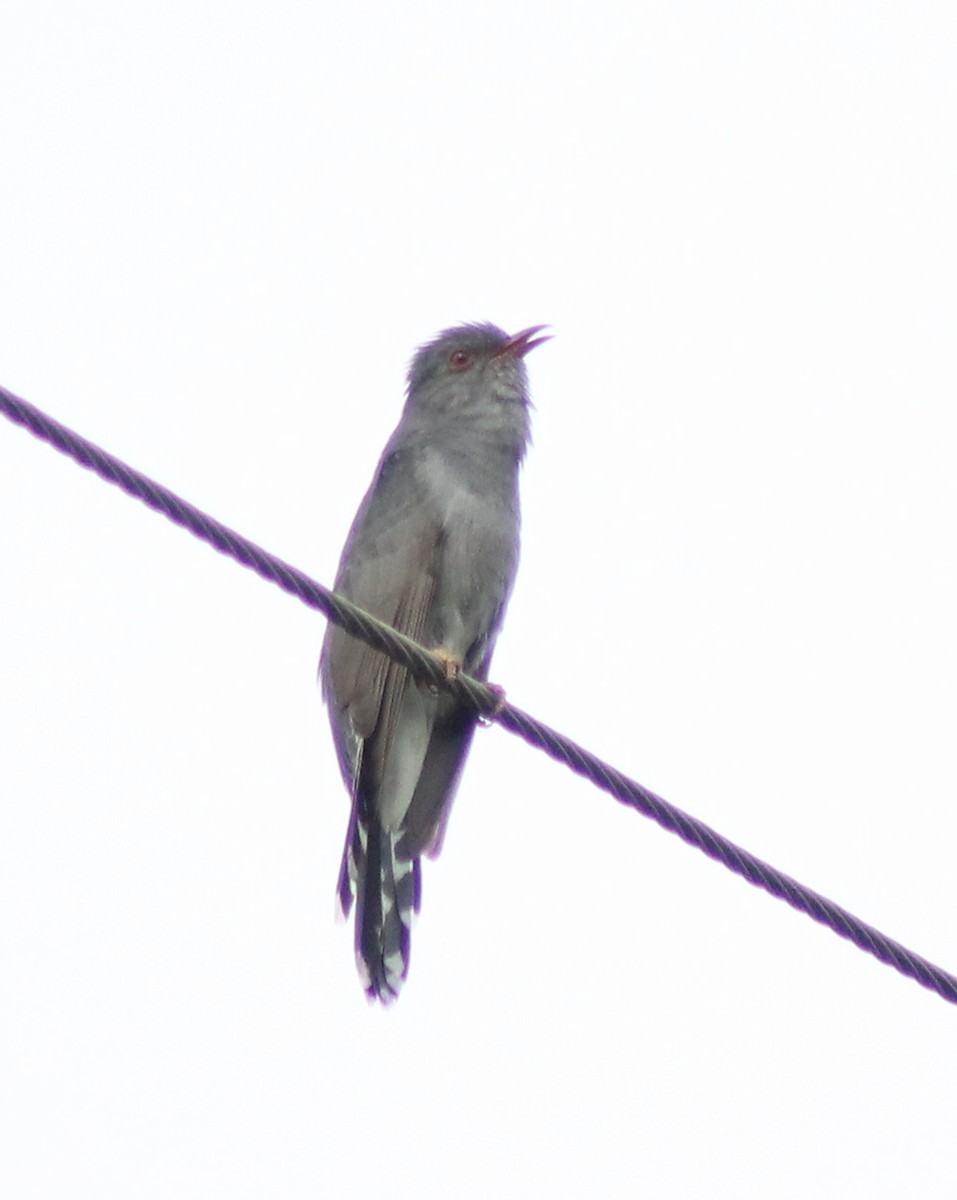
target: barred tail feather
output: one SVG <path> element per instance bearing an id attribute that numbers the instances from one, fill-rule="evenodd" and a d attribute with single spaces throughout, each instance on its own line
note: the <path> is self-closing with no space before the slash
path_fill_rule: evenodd
<path id="1" fill-rule="evenodd" d="M 365 822 L 359 819 L 355 803 L 351 813 L 342 856 L 336 890 L 338 917 L 343 921 L 347 920 L 352 910 L 360 867 L 364 867 L 366 854 L 367 834 Z"/>
<path id="2" fill-rule="evenodd" d="M 369 997 L 388 1003 L 396 998 L 409 969 L 412 918 L 420 905 L 420 864 L 418 858 L 404 858 L 396 852 L 398 836 L 386 831 L 374 817 L 369 823 L 357 818 L 348 835 L 339 881 L 339 904 L 344 915 L 349 913 L 354 895 L 356 903 L 355 949 L 360 978 Z"/>

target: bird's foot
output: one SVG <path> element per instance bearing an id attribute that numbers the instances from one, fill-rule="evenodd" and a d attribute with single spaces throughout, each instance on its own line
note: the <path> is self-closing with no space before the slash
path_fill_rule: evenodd
<path id="1" fill-rule="evenodd" d="M 450 682 L 454 680 L 460 672 L 462 665 L 462 661 L 440 646 L 432 651 L 433 655 L 439 660 L 443 667 L 446 679 Z"/>
<path id="2" fill-rule="evenodd" d="M 443 669 L 446 681 L 451 682 L 455 680 L 461 671 L 462 661 L 443 647 L 431 648 L 432 655 L 438 659 Z M 436 694 L 439 689 L 434 685 L 425 685 L 431 691 Z"/>

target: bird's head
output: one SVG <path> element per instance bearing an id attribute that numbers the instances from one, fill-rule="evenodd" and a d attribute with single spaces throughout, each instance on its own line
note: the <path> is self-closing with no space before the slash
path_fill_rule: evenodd
<path id="1" fill-rule="evenodd" d="M 480 414 L 483 408 L 512 403 L 528 406 L 527 379 L 523 359 L 528 352 L 548 339 L 549 335 L 537 336 L 547 326 L 537 325 L 510 336 L 492 324 L 468 324 L 446 330 L 418 350 L 409 369 L 407 411 L 416 410 L 421 413 L 459 415 Z"/>

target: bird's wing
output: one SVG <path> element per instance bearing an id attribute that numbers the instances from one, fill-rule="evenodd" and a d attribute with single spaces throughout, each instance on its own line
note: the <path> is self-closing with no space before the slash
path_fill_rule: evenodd
<path id="1" fill-rule="evenodd" d="M 360 766 L 365 797 L 388 827 L 396 828 L 409 804 L 430 734 L 436 698 L 411 681 L 406 670 L 335 626 L 329 627 L 323 652 L 321 670 L 342 769 L 351 788 L 357 787 Z M 421 640 L 435 592 L 442 533 L 441 519 L 431 509 L 412 464 L 393 457 L 386 457 L 352 527 L 335 587 L 360 607 L 417 640 Z"/>

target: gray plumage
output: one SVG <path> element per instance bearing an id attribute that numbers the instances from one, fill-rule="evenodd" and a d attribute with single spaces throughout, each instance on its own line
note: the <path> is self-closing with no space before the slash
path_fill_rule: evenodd
<path id="1" fill-rule="evenodd" d="M 406 405 L 351 528 L 340 563 L 334 590 L 440 655 L 452 675 L 459 669 L 485 680 L 516 572 L 519 550 L 518 472 L 529 440 L 529 403 L 523 355 L 543 341 L 540 325 L 510 337 L 493 325 L 477 324 L 446 330 L 417 352 L 409 369 Z M 420 900 L 420 855 L 439 853 L 454 793 L 474 732 L 475 718 L 447 695 L 416 683 L 405 669 L 330 624 L 323 646 L 320 674 L 341 771 L 353 801 L 338 885 L 339 906 L 346 916 L 356 902 L 355 956 L 367 995 L 387 1002 L 395 998 L 408 970 L 411 920 Z"/>

